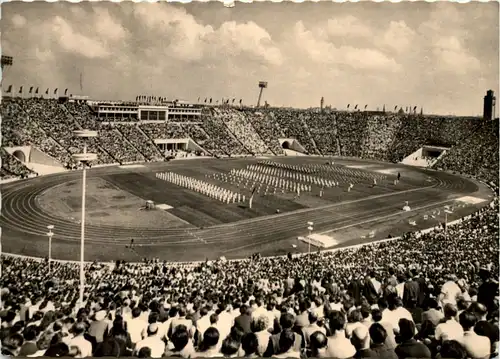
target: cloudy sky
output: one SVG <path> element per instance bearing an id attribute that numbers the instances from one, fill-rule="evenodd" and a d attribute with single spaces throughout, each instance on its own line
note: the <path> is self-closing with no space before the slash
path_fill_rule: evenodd
<path id="1" fill-rule="evenodd" d="M 3 81 L 4 91 L 11 83 L 16 87 L 69 88 L 71 93 L 87 95 L 94 99 L 133 100 L 137 94 L 150 94 L 194 101 L 199 97 L 228 98 L 243 98 L 244 103 L 253 104 L 257 101 L 259 79 L 269 82 L 264 98 L 273 106 L 317 107 L 323 95 L 326 103 L 338 108 L 345 108 L 349 102 L 370 108 L 414 105 L 423 106 L 426 113 L 476 115 L 482 113 L 482 99 L 487 89 L 499 90 L 498 2 L 461 4 L 445 3 L 263 3 L 236 3 L 235 8 L 224 8 L 221 3 L 168 4 L 164 3 L 75 3 L 18 2 L 2 4 L 1 36 L 2 54 L 14 56 L 14 65 L 5 71 Z M 80 73 L 83 73 L 83 91 L 80 90 Z"/>

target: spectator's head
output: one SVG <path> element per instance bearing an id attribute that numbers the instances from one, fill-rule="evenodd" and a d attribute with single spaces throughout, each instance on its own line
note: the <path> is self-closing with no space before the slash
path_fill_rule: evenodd
<path id="1" fill-rule="evenodd" d="M 222 344 L 221 353 L 226 357 L 231 357 L 235 355 L 238 351 L 240 347 L 240 342 L 229 336 L 224 340 Z"/>
<path id="2" fill-rule="evenodd" d="M 288 313 L 283 313 L 280 318 L 280 324 L 283 330 L 293 328 L 293 327 L 295 323 L 295 317 L 293 314 L 286 312 Z"/>
<path id="3" fill-rule="evenodd" d="M 256 320 L 254 324 L 255 330 L 257 332 L 266 331 L 269 326 L 269 320 L 267 316 L 263 315 L 260 315 Z"/>
<path id="4" fill-rule="evenodd" d="M 460 314 L 459 318 L 459 322 L 465 332 L 466 331 L 472 330 L 477 322 L 477 318 L 475 314 L 471 312 L 467 311 L 465 311 Z"/>
<path id="5" fill-rule="evenodd" d="M 428 307 L 431 309 L 437 309 L 439 308 L 439 304 L 437 300 L 434 298 L 429 298 L 428 301 Z"/>
<path id="6" fill-rule="evenodd" d="M 295 334 L 293 331 L 289 330 L 285 330 L 280 334 L 279 341 L 279 352 L 281 353 L 285 353 L 291 350 L 292 349 L 295 342 Z"/>
<path id="7" fill-rule="evenodd" d="M 317 356 L 319 351 L 321 350 L 325 350 L 327 346 L 328 342 L 328 339 L 325 334 L 319 331 L 315 331 L 311 336 L 310 339 L 310 343 L 311 349 L 313 356 Z"/>
<path id="8" fill-rule="evenodd" d="M 24 340 L 27 341 L 33 341 L 37 338 L 38 334 L 38 331 L 36 326 L 35 325 L 31 325 L 27 327 L 26 328 L 23 333 Z"/>
<path id="9" fill-rule="evenodd" d="M 151 348 L 147 347 L 143 347 L 138 351 L 137 356 L 139 358 L 151 358 L 152 351 Z"/>
<path id="10" fill-rule="evenodd" d="M 458 341 L 454 340 L 444 341 L 439 351 L 439 358 L 446 359 L 466 359 L 467 357 L 467 352 L 465 349 Z"/>
<path id="11" fill-rule="evenodd" d="M 382 319 L 382 312 L 378 309 L 373 309 L 371 313 L 372 318 L 373 322 L 377 323 L 381 321 Z"/>
<path id="12" fill-rule="evenodd" d="M 219 332 L 216 328 L 212 327 L 209 327 L 205 332 L 203 336 L 203 344 L 206 350 L 207 349 L 214 347 L 218 344 L 219 340 L 220 337 Z"/>
<path id="13" fill-rule="evenodd" d="M 86 326 L 85 323 L 81 322 L 80 322 L 73 324 L 73 328 L 72 330 L 75 336 L 82 335 L 84 334 L 86 330 Z"/>
<path id="14" fill-rule="evenodd" d="M 374 344 L 379 345 L 384 344 L 386 340 L 387 336 L 387 333 L 385 329 L 382 325 L 378 323 L 375 323 L 370 326 L 369 331 L 370 337 Z"/>
<path id="15" fill-rule="evenodd" d="M 456 306 L 450 303 L 446 303 L 443 309 L 445 318 L 448 319 L 454 318 L 456 317 L 458 312 Z"/>
<path id="16" fill-rule="evenodd" d="M 189 334 L 185 325 L 180 325 L 178 326 L 177 326 L 175 331 L 172 333 L 171 337 L 172 343 L 174 346 L 175 351 L 180 351 L 185 348 L 189 341 Z"/>
<path id="17" fill-rule="evenodd" d="M 414 337 L 415 333 L 415 324 L 411 321 L 407 319 L 403 318 L 399 320 L 399 334 L 400 338 L 402 341 L 406 341 L 410 340 Z"/>
<path id="18" fill-rule="evenodd" d="M 132 316 L 134 319 L 139 317 L 140 316 L 142 312 L 140 308 L 138 307 L 134 307 L 136 308 L 132 309 Z"/>
<path id="19" fill-rule="evenodd" d="M 331 333 L 334 334 L 338 331 L 343 331 L 345 328 L 345 317 L 341 312 L 337 311 L 332 311 L 329 316 L 329 325 Z"/>
<path id="20" fill-rule="evenodd" d="M 18 355 L 22 345 L 23 345 L 24 341 L 23 336 L 19 334 L 12 334 L 5 337 L 2 341 L 2 350 L 5 349 L 13 355 L 16 356 Z"/>
<path id="21" fill-rule="evenodd" d="M 217 314 L 215 313 L 214 313 L 210 315 L 210 324 L 213 325 L 217 324 L 218 320 L 219 319 Z"/>
<path id="22" fill-rule="evenodd" d="M 348 322 L 350 323 L 354 323 L 359 322 L 362 320 L 362 316 L 360 310 L 356 310 L 358 309 L 351 311 L 348 315 Z"/>
<path id="23" fill-rule="evenodd" d="M 478 319 L 479 320 L 485 320 L 487 316 L 488 313 L 487 308 L 484 304 L 478 302 L 474 302 L 469 306 L 468 311 L 474 313 Z"/>
<path id="24" fill-rule="evenodd" d="M 310 323 L 311 324 L 312 324 L 316 323 L 318 319 L 317 314 L 311 311 L 311 312 L 308 313 L 308 319 Z"/>
<path id="25" fill-rule="evenodd" d="M 258 346 L 259 345 L 257 336 L 253 333 L 246 333 L 242 338 L 241 342 L 241 346 L 246 356 L 249 356 L 253 354 L 257 354 Z"/>
<path id="26" fill-rule="evenodd" d="M 158 332 L 159 329 L 158 324 L 154 323 L 155 324 L 150 324 L 147 329 L 147 332 L 148 336 L 155 336 Z"/>
<path id="27" fill-rule="evenodd" d="M 361 350 L 369 349 L 370 345 L 370 338 L 369 334 L 368 329 L 366 326 L 362 325 L 355 328 L 352 334 L 351 342 L 359 352 Z"/>

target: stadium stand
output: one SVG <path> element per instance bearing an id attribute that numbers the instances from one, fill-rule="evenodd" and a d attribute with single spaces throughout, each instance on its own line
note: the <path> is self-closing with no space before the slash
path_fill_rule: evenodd
<path id="1" fill-rule="evenodd" d="M 50 273 L 45 261 L 18 257 L 2 257 L 0 335 L 2 356 L 72 356 L 78 358 L 93 356 L 184 357 L 261 357 L 410 358 L 493 358 L 498 356 L 499 327 L 498 238 L 499 233 L 498 214 L 498 121 L 483 121 L 479 119 L 339 112 L 267 108 L 263 109 L 204 108 L 203 124 L 177 123 L 128 125 L 100 124 L 87 105 L 62 104 L 49 100 L 2 100 L 3 145 L 33 145 L 65 164 L 79 144 L 70 137 L 71 130 L 84 127 L 98 130 L 100 136 L 93 145 L 108 163 L 152 160 L 158 151 L 152 141 L 155 137 L 176 138 L 190 137 L 213 154 L 228 155 L 282 153 L 277 139 L 283 136 L 296 139 L 312 154 L 328 154 L 397 161 L 424 144 L 445 144 L 451 147 L 435 167 L 463 173 L 490 183 L 497 195 L 490 205 L 445 230 L 439 228 L 425 234 L 410 233 L 396 240 L 307 256 L 262 258 L 258 255 L 239 261 L 218 261 L 195 264 L 164 263 L 153 259 L 141 263 L 87 264 L 85 304 L 78 308 L 77 264 L 55 262 Z M 1 176 L 25 176 L 27 172 L 17 159 L 2 150 Z M 257 135 L 247 136 L 253 127 Z"/>

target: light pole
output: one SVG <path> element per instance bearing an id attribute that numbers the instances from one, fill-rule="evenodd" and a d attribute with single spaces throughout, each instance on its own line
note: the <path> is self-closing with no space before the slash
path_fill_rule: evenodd
<path id="1" fill-rule="evenodd" d="M 87 153 L 87 144 L 86 139 L 90 138 L 94 138 L 98 136 L 97 131 L 85 130 L 80 130 L 74 131 L 74 136 L 83 140 L 84 146 L 83 153 L 79 154 L 75 154 L 72 156 L 74 160 L 82 164 L 83 169 L 82 172 L 82 198 L 81 221 L 81 233 L 80 266 L 80 285 L 79 302 L 81 307 L 83 307 L 84 288 L 85 284 L 84 263 L 84 249 L 85 227 L 85 208 L 86 186 L 86 168 L 89 162 L 97 159 L 97 154 Z"/>
<path id="2" fill-rule="evenodd" d="M 49 225 L 47 226 L 48 232 L 47 234 L 48 238 L 48 246 L 49 244 L 48 253 L 48 270 L 50 274 L 51 272 L 51 266 L 52 254 L 51 256 L 52 248 L 52 238 L 54 234 L 52 231 L 54 228 L 54 226 L 53 225 Z"/>
<path id="3" fill-rule="evenodd" d="M 310 221 L 308 222 L 307 223 L 308 227 L 307 228 L 309 232 L 308 243 L 308 257 L 310 257 L 311 251 L 311 237 L 310 239 L 313 229 L 313 227 L 314 223 Z"/>

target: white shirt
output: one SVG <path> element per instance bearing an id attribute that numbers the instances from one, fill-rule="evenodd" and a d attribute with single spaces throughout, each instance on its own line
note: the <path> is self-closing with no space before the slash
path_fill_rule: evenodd
<path id="1" fill-rule="evenodd" d="M 78 347 L 80 354 L 75 357 L 77 358 L 84 358 L 91 357 L 92 355 L 92 346 L 90 342 L 86 340 L 83 336 L 76 336 L 69 341 L 69 347 L 74 346 Z"/>
<path id="2" fill-rule="evenodd" d="M 443 323 L 438 324 L 435 331 L 435 338 L 442 341 L 449 340 L 458 340 L 463 337 L 464 333 L 462 326 L 454 319 L 450 319 Z"/>
<path id="3" fill-rule="evenodd" d="M 159 337 L 155 336 L 151 336 L 140 341 L 136 344 L 135 351 L 138 353 L 142 347 L 147 347 L 151 349 L 151 357 L 154 358 L 161 358 L 163 355 L 165 351 L 165 344 Z"/>
<path id="4" fill-rule="evenodd" d="M 139 317 L 137 318 L 128 320 L 127 323 L 127 330 L 130 335 L 131 341 L 135 344 L 142 340 L 142 333 L 143 335 L 145 329 L 147 329 L 148 323 L 144 321 Z"/>
<path id="5" fill-rule="evenodd" d="M 453 281 L 449 281 L 445 283 L 444 283 L 441 289 L 441 293 L 444 295 L 443 300 L 442 298 L 443 303 L 447 303 L 456 304 L 456 301 L 458 297 L 462 292 L 459 286 Z"/>

